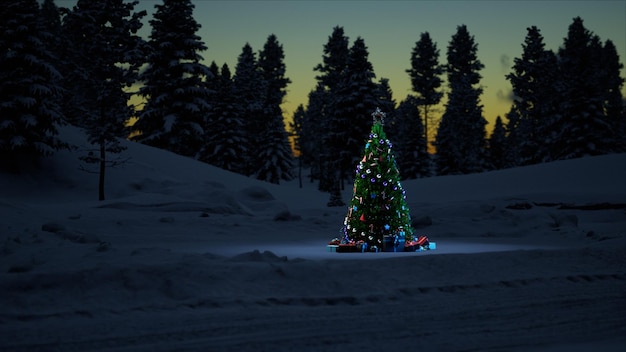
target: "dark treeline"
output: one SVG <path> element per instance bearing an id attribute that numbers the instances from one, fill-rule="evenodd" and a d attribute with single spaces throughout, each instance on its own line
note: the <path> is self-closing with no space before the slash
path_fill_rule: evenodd
<path id="1" fill-rule="evenodd" d="M 275 35 L 269 35 L 263 48 L 257 52 L 245 43 L 234 68 L 212 62 L 207 67 L 201 54 L 208 49 L 197 33 L 201 25 L 194 20 L 191 0 L 164 0 L 155 6 L 148 39 L 137 36 L 147 12 L 134 11 L 138 1 L 110 0 L 78 0 L 73 9 L 58 8 L 52 0 L 7 0 L 0 10 L 0 94 L 0 170 L 18 172 L 62 148 L 74 148 L 58 137 L 59 127 L 67 123 L 84 129 L 91 144 L 80 158 L 100 175 L 99 199 L 104 199 L 104 169 L 125 161 L 121 140 L 129 139 L 196 159 L 241 174 L 274 183 L 295 178 L 295 171 L 308 170 L 310 181 L 319 183 L 319 189 L 335 195 L 350 181 L 371 125 L 371 113 L 378 107 L 387 114 L 385 129 L 393 142 L 400 172 L 404 179 L 453 174 L 463 174 L 557 160 L 626 151 L 623 135 L 626 131 L 620 60 L 611 40 L 603 42 L 583 25 L 582 19 L 575 17 L 558 52 L 545 49 L 539 28 L 529 27 L 521 58 L 517 58 L 508 78 L 516 95 L 508 116 L 498 117 L 491 136 L 487 136 L 480 98 L 481 63 L 477 58 L 478 45 L 466 26 L 460 25 L 448 44 L 445 64 L 427 31 L 422 33 L 406 63 L 413 92 L 396 104 L 387 78 L 376 78 L 363 37 L 350 42 L 342 27 L 336 26 L 323 47 L 322 62 L 313 68 L 317 81 L 305 105 L 300 105 L 294 113 L 288 135 L 281 108 L 290 79 L 286 76 L 283 48 Z M 444 97 L 444 74 L 448 99 L 440 119 L 434 111 Z M 128 103 L 133 94 L 141 98 L 139 107 Z M 296 168 L 289 137 L 290 133 L 299 164 Z"/>
<path id="2" fill-rule="evenodd" d="M 505 117 L 498 116 L 491 135 L 487 136 L 480 98 L 482 91 L 480 84 L 482 64 L 477 58 L 478 45 L 466 26 L 460 25 L 448 44 L 445 63 L 440 63 L 440 52 L 427 31 L 422 33 L 412 52 L 407 71 L 412 83 L 412 92 L 396 106 L 385 78 L 374 84 L 375 76 L 362 38 L 357 38 L 351 47 L 342 27 L 335 27 L 324 48 L 323 63 L 316 67 L 318 84 L 309 94 L 308 106 L 300 105 L 294 113 L 292 128 L 296 137 L 295 145 L 300 157 L 300 165 L 311 170 L 310 180 L 319 182 L 319 189 L 332 192 L 352 177 L 351 171 L 358 161 L 366 130 L 371 124 L 368 113 L 378 105 L 387 113 L 388 121 L 385 128 L 393 142 L 401 175 L 405 179 L 442 175 L 465 174 L 545 162 L 626 151 L 626 103 L 620 91 L 624 81 L 620 76 L 621 64 L 614 45 L 609 39 L 602 43 L 599 37 L 584 27 L 582 18 L 576 17 L 569 27 L 562 47 L 556 52 L 546 49 L 539 28 L 528 27 L 522 57 L 516 59 L 511 73 L 506 76 L 513 88 L 514 98 L 510 111 Z M 447 101 L 440 119 L 435 118 L 433 111 L 443 98 L 443 75 L 447 76 Z M 429 144 L 436 149 L 432 155 L 428 151 Z"/>

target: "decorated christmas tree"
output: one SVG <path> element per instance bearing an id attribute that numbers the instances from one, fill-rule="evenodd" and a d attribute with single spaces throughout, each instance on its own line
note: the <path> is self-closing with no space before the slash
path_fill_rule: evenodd
<path id="1" fill-rule="evenodd" d="M 392 149 L 392 144 L 387 138 L 383 128 L 385 115 L 378 107 L 373 114 L 373 125 L 365 147 L 363 158 L 357 166 L 352 198 L 344 222 L 342 243 L 365 244 L 370 250 L 374 248 L 382 249 L 384 243 L 404 243 L 412 240 L 413 232 L 409 210 L 407 205 L 405 191 L 400 184 L 400 176 Z"/>

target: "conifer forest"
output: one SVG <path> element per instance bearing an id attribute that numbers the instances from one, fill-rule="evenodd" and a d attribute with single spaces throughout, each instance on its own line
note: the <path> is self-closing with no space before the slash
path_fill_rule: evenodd
<path id="1" fill-rule="evenodd" d="M 155 4 L 155 13 L 149 20 L 145 11 L 135 11 L 138 1 L 108 0 L 80 0 L 71 8 L 58 7 L 53 0 L 5 0 L 0 13 L 1 38 L 0 75 L 0 163 L 3 172 L 22 172 L 36 165 L 40 159 L 64 148 L 78 148 L 58 138 L 58 127 L 68 124 L 84 129 L 92 145 L 82 149 L 85 170 L 100 175 L 100 199 L 104 197 L 105 169 L 126 162 L 120 139 L 127 139 L 202 161 L 233 172 L 272 183 L 298 178 L 317 183 L 320 190 L 331 193 L 351 182 L 370 130 L 372 112 L 379 108 L 387 115 L 385 130 L 392 141 L 401 179 L 474 173 L 559 160 L 626 151 L 626 117 L 620 70 L 623 66 L 611 38 L 598 38 L 580 17 L 573 18 L 557 51 L 546 49 L 540 28 L 528 26 L 521 57 L 517 57 L 507 77 L 515 97 L 507 115 L 498 117 L 491 131 L 487 131 L 481 98 L 481 70 L 485 67 L 477 57 L 478 44 L 468 27 L 460 23 L 448 43 L 434 43 L 426 29 L 416 41 L 407 62 L 406 76 L 411 80 L 412 91 L 404 97 L 394 98 L 387 79 L 376 75 L 368 57 L 366 38 L 349 39 L 340 25 L 330 29 L 327 43 L 321 43 L 320 63 L 311 69 L 316 73 L 316 85 L 309 90 L 308 102 L 299 105 L 291 117 L 281 110 L 289 83 L 283 46 L 277 36 L 268 32 L 266 44 L 257 51 L 244 42 L 235 67 L 209 60 L 206 43 L 197 33 L 200 25 L 194 18 L 194 6 L 190 0 L 164 0 Z M 149 37 L 138 36 L 138 30 L 149 25 Z M 433 107 L 445 101 L 444 110 L 437 113 Z"/>

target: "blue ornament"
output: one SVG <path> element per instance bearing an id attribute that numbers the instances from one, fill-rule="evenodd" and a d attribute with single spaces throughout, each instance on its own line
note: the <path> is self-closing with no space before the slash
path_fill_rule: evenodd
<path id="1" fill-rule="evenodd" d="M 385 230 L 389 230 L 390 229 L 390 225 L 386 224 L 384 226 Z"/>

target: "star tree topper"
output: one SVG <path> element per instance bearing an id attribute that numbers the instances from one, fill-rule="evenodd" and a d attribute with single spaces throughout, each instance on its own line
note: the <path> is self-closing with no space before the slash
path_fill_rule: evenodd
<path id="1" fill-rule="evenodd" d="M 373 122 L 374 124 L 378 122 L 382 125 L 384 125 L 384 119 L 386 116 L 386 114 L 380 110 L 381 109 L 377 107 L 375 111 L 371 114 L 373 118 Z"/>

